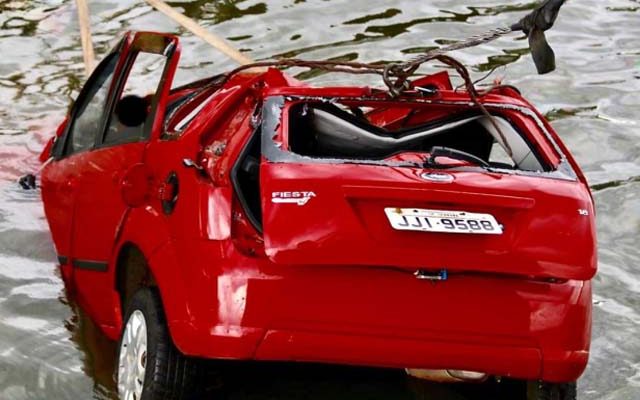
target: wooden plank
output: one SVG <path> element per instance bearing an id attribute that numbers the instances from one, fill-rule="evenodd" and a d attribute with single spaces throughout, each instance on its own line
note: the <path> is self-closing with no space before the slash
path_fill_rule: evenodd
<path id="1" fill-rule="evenodd" d="M 95 62 L 95 56 L 91 37 L 89 11 L 86 0 L 76 0 L 80 29 L 82 49 L 86 75 L 89 76 L 93 70 Z"/>
<path id="2" fill-rule="evenodd" d="M 144 0 L 150 5 L 170 18 L 226 55 L 238 63 L 244 65 L 254 63 L 254 61 L 231 46 L 222 38 L 208 31 L 192 19 L 178 12 L 161 0 Z"/>

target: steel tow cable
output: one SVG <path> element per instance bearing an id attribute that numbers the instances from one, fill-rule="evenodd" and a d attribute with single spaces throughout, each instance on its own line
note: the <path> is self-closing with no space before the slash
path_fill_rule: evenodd
<path id="1" fill-rule="evenodd" d="M 552 27 L 562 6 L 567 0 L 545 0 L 530 13 L 516 23 L 509 27 L 499 27 L 441 48 L 431 50 L 422 55 L 417 56 L 406 62 L 385 64 L 332 61 L 314 61 L 298 59 L 288 59 L 257 62 L 241 66 L 225 74 L 221 80 L 217 79 L 212 84 L 223 84 L 235 74 L 249 69 L 269 67 L 304 67 L 317 69 L 329 72 L 337 72 L 355 74 L 380 74 L 389 91 L 389 94 L 393 99 L 412 87 L 409 80 L 422 64 L 436 60 L 454 68 L 464 81 L 464 85 L 473 103 L 489 120 L 500 136 L 509 156 L 514 154 L 504 134 L 495 119 L 480 101 L 481 94 L 477 90 L 468 70 L 461 62 L 446 54 L 450 52 L 489 43 L 514 32 L 522 31 L 527 35 L 535 64 L 540 74 L 548 73 L 555 69 L 555 56 L 543 33 Z"/>
<path id="2" fill-rule="evenodd" d="M 431 50 L 422 55 L 417 56 L 405 62 L 384 64 L 378 63 L 366 63 L 335 61 L 316 61 L 297 59 L 287 59 L 257 62 L 243 65 L 225 74 L 227 80 L 237 73 L 249 69 L 263 67 L 301 67 L 314 68 L 331 72 L 339 72 L 355 74 L 376 74 L 381 75 L 392 96 L 397 96 L 410 87 L 407 81 L 409 77 L 413 75 L 422 64 L 434 60 L 438 60 L 456 69 L 464 80 L 467 88 L 476 98 L 478 94 L 470 78 L 468 71 L 464 65 L 450 57 L 447 53 L 488 43 L 511 33 L 522 31 L 527 35 L 536 66 L 540 74 L 548 73 L 555 68 L 555 57 L 544 36 L 544 32 L 552 27 L 562 6 L 567 0 L 545 0 L 530 13 L 512 26 L 496 28 L 441 48 Z"/>

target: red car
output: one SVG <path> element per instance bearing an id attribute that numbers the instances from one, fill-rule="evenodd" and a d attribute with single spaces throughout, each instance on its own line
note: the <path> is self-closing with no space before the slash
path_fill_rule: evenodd
<path id="1" fill-rule="evenodd" d="M 412 375 L 441 380 L 482 381 L 490 377 L 505 377 L 529 381 L 528 399 L 575 399 L 576 381 L 588 363 L 591 326 L 591 280 L 597 270 L 593 199 L 581 170 L 547 120 L 512 87 L 498 86 L 479 98 L 490 115 L 481 113 L 466 91 L 454 90 L 446 72 L 416 79 L 400 97 L 367 87 L 310 87 L 276 70 L 221 76 L 171 88 L 181 49 L 175 36 L 156 33 L 131 33 L 101 62 L 80 93 L 67 118 L 42 155 L 53 159 L 42 172 L 42 196 L 66 286 L 81 306 L 110 338 L 120 341 L 117 388 L 122 399 L 196 398 L 209 388 L 202 359 L 269 360 L 333 363 L 404 368 Z"/>

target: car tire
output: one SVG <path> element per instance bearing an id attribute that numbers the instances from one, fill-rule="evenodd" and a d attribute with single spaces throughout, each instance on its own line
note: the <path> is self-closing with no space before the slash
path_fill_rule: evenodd
<path id="1" fill-rule="evenodd" d="M 144 288 L 137 291 L 133 296 L 127 311 L 119 345 L 116 370 L 118 396 L 122 400 L 180 400 L 210 398 L 220 385 L 216 374 L 206 361 L 184 356 L 174 345 L 168 331 L 160 298 L 156 290 L 149 288 Z"/>
<path id="2" fill-rule="evenodd" d="M 528 382 L 527 389 L 527 400 L 577 400 L 577 385 L 575 382 L 567 383 L 551 383 L 540 381 Z"/>

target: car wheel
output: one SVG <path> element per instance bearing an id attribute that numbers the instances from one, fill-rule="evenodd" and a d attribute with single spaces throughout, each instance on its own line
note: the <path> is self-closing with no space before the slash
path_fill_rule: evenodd
<path id="1" fill-rule="evenodd" d="M 575 382 L 567 383 L 551 383 L 539 381 L 533 381 L 528 383 L 527 390 L 527 400 L 577 400 L 577 385 Z"/>
<path id="2" fill-rule="evenodd" d="M 120 400 L 148 400 L 199 399 L 206 394 L 211 395 L 213 390 L 219 386 L 219 381 L 212 376 L 213 372 L 204 361 L 187 357 L 180 353 L 171 340 L 166 324 L 160 299 L 156 291 L 150 288 L 142 288 L 135 293 L 126 314 L 125 324 L 120 340 L 117 367 L 117 389 Z"/>

